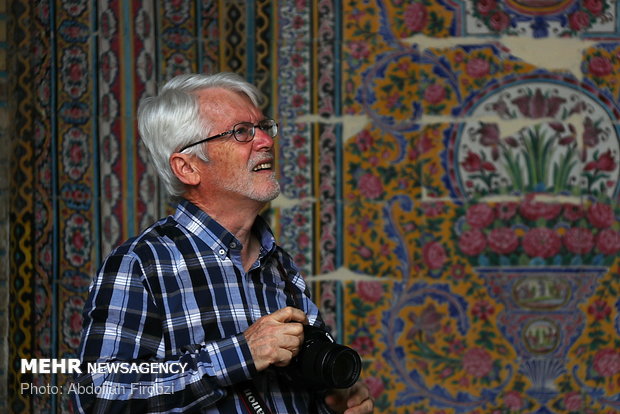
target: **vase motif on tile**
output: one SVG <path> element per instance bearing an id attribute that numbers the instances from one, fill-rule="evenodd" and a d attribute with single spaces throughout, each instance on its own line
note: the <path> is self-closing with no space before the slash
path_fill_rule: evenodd
<path id="1" fill-rule="evenodd" d="M 463 110 L 468 120 L 447 132 L 445 162 L 448 173 L 446 183 L 453 195 L 464 201 L 454 222 L 454 236 L 457 241 L 457 249 L 484 281 L 489 295 L 504 307 L 495 320 L 502 334 L 510 343 L 518 357 L 518 371 L 530 381 L 526 393 L 542 405 L 541 410 L 551 408 L 563 391 L 559 383 L 562 375 L 572 375 L 579 384 L 576 367 L 569 373 L 570 350 L 584 333 L 587 317 L 582 306 L 589 301 L 620 252 L 620 227 L 618 205 L 620 140 L 617 125 L 618 107 L 602 94 L 593 94 L 588 86 L 558 74 L 528 79 L 522 76 L 495 84 L 473 97 Z M 521 125 L 513 130 L 513 120 L 521 120 Z"/>
<path id="2" fill-rule="evenodd" d="M 530 379 L 532 385 L 527 393 L 541 402 L 545 402 L 558 395 L 558 388 L 554 381 L 562 374 L 566 372 L 567 354 L 575 339 L 581 335 L 585 324 L 585 316 L 577 306 L 591 295 L 600 277 L 607 271 L 607 267 L 586 266 L 574 267 L 478 267 L 477 271 L 486 282 L 490 293 L 505 306 L 505 310 L 498 315 L 497 323 L 502 333 L 511 343 L 520 359 L 520 371 Z"/>

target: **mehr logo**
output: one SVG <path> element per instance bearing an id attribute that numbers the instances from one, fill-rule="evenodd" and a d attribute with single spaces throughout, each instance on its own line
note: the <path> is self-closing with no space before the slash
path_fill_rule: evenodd
<path id="1" fill-rule="evenodd" d="M 21 359 L 21 373 L 55 374 L 59 373 L 64 374 L 82 373 L 79 367 L 80 363 L 80 359 L 50 359 L 40 358 L 38 359 Z"/>
<path id="2" fill-rule="evenodd" d="M 184 363 L 171 361 L 157 362 L 138 362 L 117 361 L 113 362 L 87 362 L 85 368 L 87 373 L 98 373 L 102 374 L 111 373 L 118 373 L 125 374 L 129 373 L 146 374 L 179 374 L 184 373 L 190 363 Z M 82 373 L 80 366 L 80 360 L 75 358 L 61 359 L 43 359 L 21 359 L 21 373 L 52 374 L 65 374 Z"/>

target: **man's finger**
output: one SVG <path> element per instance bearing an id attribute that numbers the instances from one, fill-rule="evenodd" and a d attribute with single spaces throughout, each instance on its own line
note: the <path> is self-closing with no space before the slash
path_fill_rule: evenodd
<path id="1" fill-rule="evenodd" d="M 361 404 L 354 407 L 351 407 L 346 410 L 343 414 L 364 414 L 373 413 L 374 407 L 374 402 L 369 398 L 365 400 L 361 403 Z"/>
<path id="2" fill-rule="evenodd" d="M 301 310 L 293 307 L 287 307 L 280 309 L 270 315 L 274 320 L 285 323 L 286 322 L 298 322 L 304 324 L 308 323 L 307 315 Z"/>
<path id="3" fill-rule="evenodd" d="M 367 387 L 364 386 L 359 382 L 354 385 L 351 393 L 351 397 L 349 399 L 347 404 L 349 408 L 355 406 L 359 405 L 363 402 L 370 397 L 369 391 Z"/>

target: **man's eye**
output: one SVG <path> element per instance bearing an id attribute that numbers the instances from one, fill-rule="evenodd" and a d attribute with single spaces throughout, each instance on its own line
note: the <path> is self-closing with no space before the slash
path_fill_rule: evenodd
<path id="1" fill-rule="evenodd" d="M 235 134 L 240 135 L 244 135 L 248 133 L 249 132 L 249 128 L 244 126 L 240 126 L 236 128 L 235 133 Z"/>

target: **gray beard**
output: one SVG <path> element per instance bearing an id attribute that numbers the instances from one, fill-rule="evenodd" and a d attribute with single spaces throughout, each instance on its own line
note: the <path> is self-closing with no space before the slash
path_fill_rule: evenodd
<path id="1" fill-rule="evenodd" d="M 273 172 L 270 179 L 272 185 L 269 191 L 263 191 L 261 192 L 248 181 L 227 182 L 224 186 L 227 190 L 238 194 L 242 194 L 252 200 L 266 203 L 276 198 L 280 193 L 280 185 L 275 176 L 275 172 Z"/>

